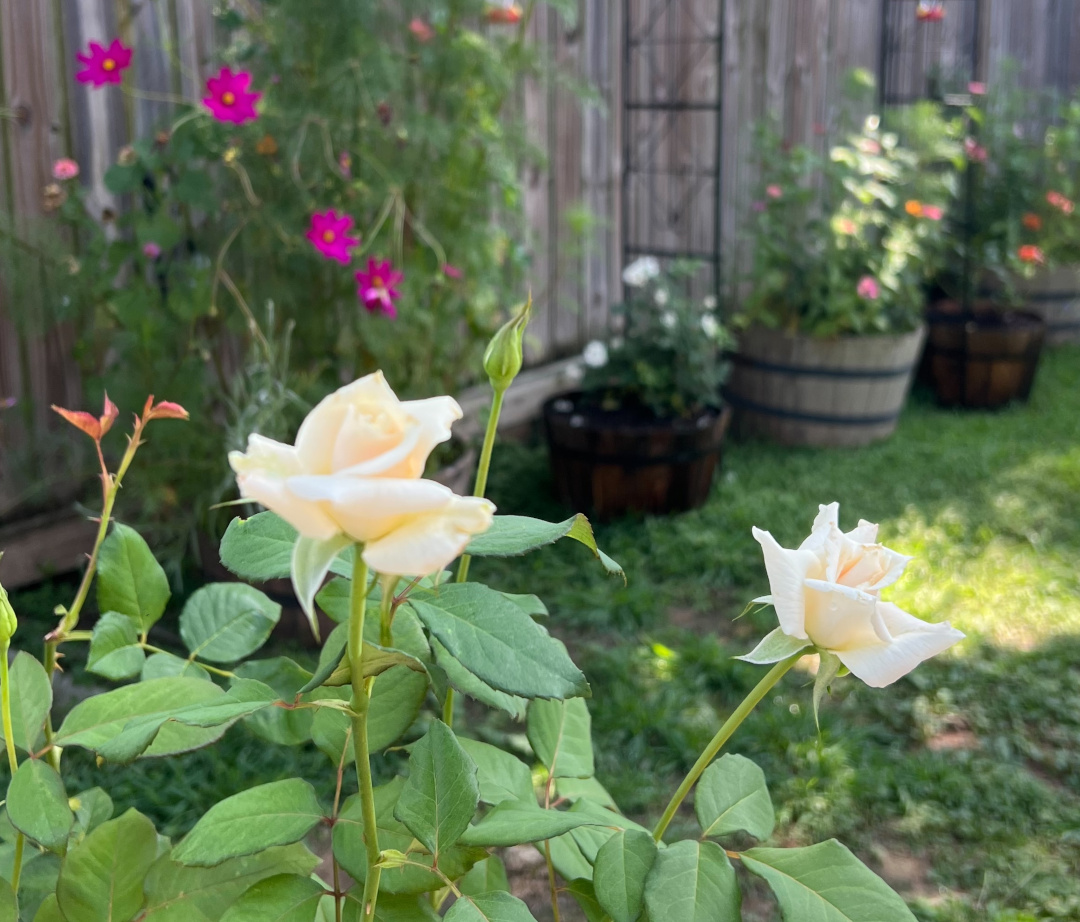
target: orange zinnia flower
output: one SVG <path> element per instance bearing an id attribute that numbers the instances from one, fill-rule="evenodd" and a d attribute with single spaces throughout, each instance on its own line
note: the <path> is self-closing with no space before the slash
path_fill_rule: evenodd
<path id="1" fill-rule="evenodd" d="M 1025 228 L 1034 231 L 1039 231 L 1042 226 L 1042 220 L 1037 214 L 1028 212 L 1022 216 L 1022 223 Z"/>
<path id="2" fill-rule="evenodd" d="M 1041 264 L 1046 260 L 1042 250 L 1037 245 L 1021 245 L 1018 250 L 1018 255 L 1021 261 L 1027 263 L 1037 263 Z"/>
<path id="3" fill-rule="evenodd" d="M 923 212 L 923 205 L 917 200 L 908 200 L 905 204 L 905 209 L 908 214 L 915 217 L 921 216 Z"/>

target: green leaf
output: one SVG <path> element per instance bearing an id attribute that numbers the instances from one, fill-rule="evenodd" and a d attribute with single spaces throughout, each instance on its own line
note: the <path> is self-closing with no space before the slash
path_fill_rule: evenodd
<path id="1" fill-rule="evenodd" d="M 567 891 L 572 895 L 586 917 L 587 922 L 606 922 L 607 916 L 597 900 L 592 881 L 586 878 L 578 878 L 569 882 L 566 887 Z"/>
<path id="2" fill-rule="evenodd" d="M 408 853 L 411 860 L 431 868 L 433 857 L 411 849 L 415 847 L 414 835 L 393 815 L 405 783 L 404 778 L 396 777 L 390 783 L 374 788 L 376 820 L 380 848 Z M 363 840 L 362 805 L 359 795 L 353 795 L 342 805 L 332 836 L 334 855 L 340 864 L 356 881 L 363 882 L 366 877 L 366 853 Z M 422 867 L 407 866 L 383 869 L 379 892 L 406 894 L 421 893 L 441 889 L 444 885 L 440 877 Z M 446 850 L 440 856 L 438 866 L 447 877 L 454 879 L 461 877 L 477 862 L 487 857 L 487 853 L 480 849 L 457 846 Z"/>
<path id="3" fill-rule="evenodd" d="M 758 665 L 771 664 L 786 659 L 798 652 L 813 646 L 811 641 L 798 639 L 785 634 L 778 627 L 764 637 L 752 651 L 735 659 Z"/>
<path id="4" fill-rule="evenodd" d="M 483 847 L 505 847 L 542 841 L 558 837 L 580 826 L 594 824 L 596 820 L 584 814 L 544 809 L 540 807 L 507 800 L 490 811 L 477 823 L 466 830 L 460 837 L 461 844 Z"/>
<path id="5" fill-rule="evenodd" d="M 705 837 L 720 836 L 739 831 L 744 831 L 759 840 L 767 839 L 772 833 L 775 823 L 775 815 L 763 771 L 751 760 L 736 754 L 726 754 L 706 768 L 695 790 L 695 811 Z"/>
<path id="6" fill-rule="evenodd" d="M 57 849 L 66 844 L 74 821 L 62 779 L 52 766 L 42 760 L 26 760 L 21 764 L 9 783 L 6 804 L 9 819 L 13 825 L 31 839 L 50 849 Z"/>
<path id="7" fill-rule="evenodd" d="M 644 901 L 650 922 L 740 922 L 741 897 L 734 871 L 723 849 L 711 842 L 681 841 L 659 851 L 645 883 Z M 797 922 L 812 922 L 807 918 L 799 917 Z"/>
<path id="8" fill-rule="evenodd" d="M 591 778 L 558 778 L 555 783 L 556 794 L 561 798 L 565 798 L 573 802 L 585 798 L 603 807 L 616 808 L 616 804 L 612 796 L 600 782 Z"/>
<path id="9" fill-rule="evenodd" d="M 20 916 L 25 919 L 33 918 L 48 896 L 55 895 L 62 860 L 55 854 L 28 849 L 24 852 L 23 871 L 20 881 L 18 897 Z"/>
<path id="10" fill-rule="evenodd" d="M 202 679 L 208 681 L 212 681 L 208 672 L 200 665 L 169 653 L 156 653 L 147 658 L 142 668 L 141 679 L 143 681 L 159 678 L 182 676 Z"/>
<path id="11" fill-rule="evenodd" d="M 844 846 L 834 839 L 808 847 L 787 849 L 771 848 L 754 848 L 742 854 L 743 865 L 752 873 L 764 879 L 776 895 L 785 922 L 914 922 L 915 918 L 901 898 L 879 877 L 868 869 Z"/>
<path id="12" fill-rule="evenodd" d="M 276 708 L 254 714 L 245 720 L 245 725 L 258 736 L 269 741 L 283 745 L 301 745 L 311 738 L 314 715 L 310 709 L 297 710 Z M 276 657 L 271 659 L 248 661 L 235 668 L 235 675 L 240 678 L 257 680 L 273 688 L 281 700 L 292 702 L 312 677 L 309 672 L 287 657 Z"/>
<path id="13" fill-rule="evenodd" d="M 113 164 L 104 173 L 103 180 L 106 187 L 110 192 L 119 195 L 134 191 L 141 184 L 143 177 L 143 169 L 135 165 L 127 166 L 119 164 Z"/>
<path id="14" fill-rule="evenodd" d="M 101 616 L 94 627 L 88 655 L 87 671 L 117 681 L 132 678 L 140 674 L 145 662 L 145 652 L 139 647 L 138 624 L 132 617 L 111 610 Z"/>
<path id="15" fill-rule="evenodd" d="M 282 607 L 254 588 L 238 583 L 216 583 L 202 587 L 189 597 L 180 616 L 180 634 L 192 655 L 213 663 L 233 663 L 249 655 L 264 644 L 280 617 Z"/>
<path id="16" fill-rule="evenodd" d="M 303 779 L 294 778 L 253 787 L 227 798 L 209 809 L 173 851 L 173 859 L 185 865 L 213 866 L 227 859 L 250 855 L 276 845 L 284 845 L 299 841 L 323 819 L 323 813 L 313 787 Z"/>
<path id="17" fill-rule="evenodd" d="M 33 917 L 33 922 L 67 922 L 60 911 L 55 891 L 47 896 Z M 8 922 L 9 918 L 14 922 L 17 918 L 14 914 L 8 917 L 0 911 L 0 922 Z M 4 880 L 4 884 L 10 891 L 10 885 Z"/>
<path id="18" fill-rule="evenodd" d="M 213 683 L 186 677 L 156 679 L 126 686 L 88 698 L 74 707 L 68 714 L 55 738 L 56 744 L 62 746 L 77 745 L 97 752 L 123 732 L 128 722 L 137 717 L 162 714 L 165 720 L 182 707 L 209 701 L 224 696 L 223 690 Z M 224 727 L 199 728 L 173 723 L 162 727 L 145 752 L 145 756 L 163 756 L 192 750 L 216 741 L 226 732 Z"/>
<path id="19" fill-rule="evenodd" d="M 444 916 L 445 922 L 537 922 L 525 903 L 505 891 L 493 891 L 488 893 L 472 895 L 464 895 L 458 899 Z"/>
<path id="20" fill-rule="evenodd" d="M 254 855 L 231 859 L 211 868 L 188 867 L 173 860 L 170 855 L 164 855 L 155 862 L 146 878 L 147 909 L 143 922 L 201 922 L 203 918 L 216 922 L 230 905 L 236 901 L 247 889 L 261 880 L 280 874 L 310 875 L 318 865 L 319 859 L 301 843 L 266 850 Z"/>
<path id="21" fill-rule="evenodd" d="M 435 720 L 425 735 L 412 749 L 409 759 L 409 775 L 393 813 L 437 859 L 443 850 L 455 843 L 469 825 L 479 803 L 477 768 L 449 728 L 441 721 Z"/>
<path id="22" fill-rule="evenodd" d="M 103 789 L 96 787 L 79 793 L 69 803 L 75 814 L 75 822 L 71 835 L 70 845 L 74 846 L 100 825 L 112 818 L 114 807 L 113 801 Z"/>
<path id="23" fill-rule="evenodd" d="M 477 777 L 481 802 L 493 805 L 506 801 L 514 801 L 533 806 L 537 804 L 530 768 L 515 756 L 489 744 L 466 738 L 459 738 L 458 742 L 477 766 Z"/>
<path id="24" fill-rule="evenodd" d="M 375 911 L 375 922 L 440 922 L 440 918 L 428 900 L 414 895 L 397 895 L 383 892 L 381 887 Z M 347 893 L 343 909 L 342 922 L 362 922 L 362 887 L 355 887 Z"/>
<path id="25" fill-rule="evenodd" d="M 273 512 L 264 511 L 245 519 L 235 517 L 228 527 L 220 545 L 220 556 L 222 564 L 233 573 L 247 580 L 260 581 L 290 577 L 292 570 L 292 553 L 299 534 L 295 529 Z M 331 571 L 341 576 L 351 576 L 351 547 L 331 565 Z"/>
<path id="26" fill-rule="evenodd" d="M 10 883 L 6 880 L 0 878 L 0 922 L 18 922 L 18 906 L 15 894 Z"/>
<path id="27" fill-rule="evenodd" d="M 468 895 L 474 895 L 495 890 L 503 890 L 509 893 L 510 887 L 505 866 L 498 856 L 492 855 L 474 865 L 472 869 L 458 882 L 458 886 L 462 893 Z"/>
<path id="28" fill-rule="evenodd" d="M 588 778 L 594 774 L 594 762 L 591 735 L 591 718 L 585 702 L 579 698 L 573 698 L 563 701 L 532 701 L 529 706 L 527 729 L 528 739 L 536 755 L 554 777 Z"/>
<path id="29" fill-rule="evenodd" d="M 508 600 L 512 602 L 520 608 L 527 615 L 531 617 L 546 617 L 550 614 L 543 601 L 537 596 L 533 594 L 518 594 L 503 592 L 502 595 Z"/>
<path id="30" fill-rule="evenodd" d="M 23 650 L 16 654 L 10 669 L 12 730 L 16 747 L 25 752 L 37 752 L 44 744 L 43 736 L 44 724 L 52 705 L 52 688 L 44 668 L 36 658 Z M 4 739 L 2 725 L 0 725 L 0 739 Z"/>
<path id="31" fill-rule="evenodd" d="M 291 874 L 282 874 L 257 882 L 239 898 L 222 916 L 221 922 L 314 922 L 320 901 L 326 892 L 322 884 L 310 877 Z"/>
<path id="32" fill-rule="evenodd" d="M 488 685 L 474 675 L 449 653 L 439 641 L 432 639 L 432 647 L 437 665 L 442 668 L 449 683 L 460 692 L 482 703 L 505 712 L 518 721 L 524 720 L 528 703 L 527 699 L 499 691 Z"/>
<path id="33" fill-rule="evenodd" d="M 103 612 L 117 612 L 135 620 L 139 632 L 145 632 L 162 616 L 171 593 L 166 575 L 144 540 L 133 528 L 117 523 L 101 546 L 97 568 L 97 598 L 99 610 Z"/>
<path id="34" fill-rule="evenodd" d="M 58 905 L 65 918 L 82 922 L 128 922 L 144 904 L 143 882 L 158 853 L 157 834 L 151 821 L 132 809 L 118 818 L 102 824 L 66 855 L 62 863 L 57 888 Z"/>
<path id="35" fill-rule="evenodd" d="M 813 695 L 813 710 L 816 724 L 820 730 L 819 716 L 820 704 L 825 694 L 831 691 L 831 686 L 844 667 L 839 657 L 826 651 L 821 651 L 819 666 L 815 679 Z"/>
<path id="36" fill-rule="evenodd" d="M 298 690 L 302 693 L 307 692 L 323 685 L 330 677 L 338 667 L 346 651 L 349 627 L 347 623 L 343 623 L 336 626 L 328 636 L 321 649 L 317 666 L 310 680 Z"/>
<path id="37" fill-rule="evenodd" d="M 569 812 L 576 815 L 583 815 L 592 819 L 593 825 L 584 825 L 572 830 L 571 836 L 587 861 L 593 865 L 600 849 L 617 831 L 626 831 L 649 832 L 644 827 L 613 810 L 585 798 L 575 801 Z"/>
<path id="38" fill-rule="evenodd" d="M 410 596 L 411 605 L 427 628 L 462 665 L 485 683 L 500 691 L 531 698 L 561 698 L 589 694 L 589 688 L 584 676 L 571 660 L 564 645 L 497 592 L 479 584 L 463 583 L 442 587 L 435 593 Z"/>
<path id="39" fill-rule="evenodd" d="M 601 551 L 597 546 L 591 525 L 586 517 L 580 513 L 565 521 L 557 524 L 522 516 L 495 516 L 492 525 L 485 533 L 474 538 L 466 549 L 466 553 L 475 556 L 509 557 L 522 555 L 538 548 L 552 544 L 565 536 L 578 541 L 590 549 L 610 575 L 622 577 L 625 582 L 625 575 L 620 565 Z"/>
<path id="40" fill-rule="evenodd" d="M 566 880 L 579 879 L 587 879 L 591 881 L 593 874 L 593 869 L 591 863 L 585 856 L 571 833 L 552 839 L 547 843 L 550 849 L 553 864 L 558 873 Z"/>
<path id="41" fill-rule="evenodd" d="M 656 859 L 658 850 L 652 836 L 645 832 L 631 830 L 620 832 L 612 836 L 598 852 L 594 866 L 593 886 L 597 900 L 614 922 L 635 922 L 643 910 L 645 883 Z"/>

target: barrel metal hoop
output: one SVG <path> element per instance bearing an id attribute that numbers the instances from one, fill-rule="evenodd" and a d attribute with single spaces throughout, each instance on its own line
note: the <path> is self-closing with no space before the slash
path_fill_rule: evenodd
<path id="1" fill-rule="evenodd" d="M 810 413 L 767 406 L 726 391 L 725 397 L 735 408 L 773 417 L 827 425 L 861 426 L 886 424 L 896 422 L 900 415 L 900 409 L 889 413 L 870 416 L 838 416 Z"/>
<path id="2" fill-rule="evenodd" d="M 913 364 L 885 369 L 837 369 L 786 365 L 766 361 L 735 352 L 728 355 L 729 359 L 735 364 L 765 371 L 787 374 L 840 379 L 872 379 L 877 380 L 903 377 L 909 375 L 914 368 Z"/>
<path id="3" fill-rule="evenodd" d="M 594 464 L 607 464 L 616 465 L 628 469 L 635 469 L 667 465 L 676 465 L 690 463 L 719 453 L 722 448 L 722 442 L 707 448 L 681 452 L 666 455 L 645 457 L 628 453 L 601 453 L 559 445 L 553 445 L 553 453 L 561 456 L 590 462 Z"/>

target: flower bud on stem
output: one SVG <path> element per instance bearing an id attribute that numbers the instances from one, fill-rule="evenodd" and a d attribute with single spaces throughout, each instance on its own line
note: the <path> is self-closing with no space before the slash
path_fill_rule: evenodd
<path id="1" fill-rule="evenodd" d="M 11 711 L 11 700 L 8 655 L 11 639 L 17 627 L 17 620 L 5 589 L 0 584 L 0 708 L 7 754 L 11 775 L 13 778 L 18 768 Z M 20 880 L 25 839 L 22 833 L 18 831 L 15 841 L 11 882 L 12 890 L 17 894 Z"/>

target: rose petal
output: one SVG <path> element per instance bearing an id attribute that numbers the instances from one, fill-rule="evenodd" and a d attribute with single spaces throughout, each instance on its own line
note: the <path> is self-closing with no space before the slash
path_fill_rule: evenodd
<path id="1" fill-rule="evenodd" d="M 804 550 L 789 550 L 781 547 L 770 533 L 754 527 L 751 532 L 762 548 L 774 606 L 781 628 L 785 634 L 802 639 L 807 637 L 805 622 L 804 584 L 808 573 L 819 564 L 818 558 L 811 552 Z"/>
<path id="2" fill-rule="evenodd" d="M 807 591 L 805 597 L 805 630 L 816 645 L 831 652 L 860 647 L 881 642 L 874 620 L 876 598 L 868 593 L 849 587 L 815 579 L 805 579 L 804 584 Z"/>
<path id="3" fill-rule="evenodd" d="M 383 538 L 370 542 L 365 546 L 363 557 L 368 566 L 382 574 L 405 576 L 423 576 L 441 571 L 463 552 L 471 537 L 484 531 L 490 526 L 495 507 L 489 501 L 479 498 L 454 496 L 453 501 L 441 511 L 424 516 L 409 519 L 405 525 L 392 531 Z"/>

